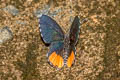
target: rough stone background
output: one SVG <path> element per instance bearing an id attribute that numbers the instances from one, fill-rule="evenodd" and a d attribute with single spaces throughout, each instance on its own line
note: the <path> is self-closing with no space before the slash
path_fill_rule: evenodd
<path id="1" fill-rule="evenodd" d="M 12 40 L 9 40 L 1 44 L 0 45 L 0 80 L 120 80 L 120 23 L 120 0 L 63 0 L 9 0 L 0 0 L 0 28 L 2 28 L 6 26 L 10 26 L 9 27 L 12 32 L 13 36 Z M 85 20 L 83 19 L 88 18 L 87 22 L 81 25 L 80 35 L 78 43 L 76 47 L 77 51 L 76 60 L 75 64 L 70 68 L 65 67 L 60 70 L 59 71 L 52 67 L 47 63 L 47 59 L 46 54 L 48 51 L 48 47 L 45 46 L 40 37 L 39 29 L 38 24 L 38 16 L 41 14 L 45 14 L 50 16 L 57 21 L 57 22 L 65 32 L 69 29 L 72 22 L 75 16 L 77 15 L 80 17 L 80 21 Z"/>

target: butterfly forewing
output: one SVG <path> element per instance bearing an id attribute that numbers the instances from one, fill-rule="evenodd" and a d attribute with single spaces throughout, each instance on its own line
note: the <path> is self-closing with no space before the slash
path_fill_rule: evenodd
<path id="1" fill-rule="evenodd" d="M 80 25 L 78 16 L 76 16 L 71 26 L 69 34 L 70 42 L 71 45 L 76 45 L 78 38 L 80 29 Z"/>
<path id="2" fill-rule="evenodd" d="M 64 33 L 57 23 L 55 22 L 57 21 L 55 21 L 50 17 L 46 15 L 42 15 L 39 19 L 39 24 L 41 35 L 45 43 L 49 43 L 48 44 L 54 41 L 63 40 L 64 38 Z"/>

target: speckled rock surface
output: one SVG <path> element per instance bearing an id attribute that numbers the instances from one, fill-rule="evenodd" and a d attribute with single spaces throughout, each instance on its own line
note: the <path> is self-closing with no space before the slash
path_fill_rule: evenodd
<path id="1" fill-rule="evenodd" d="M 16 9 L 13 5 L 9 5 L 4 8 L 2 9 L 5 11 L 9 13 L 10 13 L 15 16 L 18 15 L 19 12 L 17 8 Z"/>
<path id="2" fill-rule="evenodd" d="M 13 33 L 13 39 L 1 45 L 0 46 L 0 80 L 120 80 L 120 24 L 119 26 L 120 18 L 120 1 L 118 0 L 63 0 L 65 1 L 59 0 L 6 0 L 1 0 L 0 3 L 0 26 L 9 26 Z M 81 21 L 86 18 L 88 18 L 87 22 L 81 25 L 80 35 L 78 43 L 76 49 L 77 53 L 76 57 L 76 61 L 73 67 L 69 68 L 65 67 L 60 70 L 59 71 L 52 67 L 47 63 L 47 59 L 46 54 L 49 48 L 45 46 L 40 37 L 39 29 L 38 25 L 38 17 L 42 14 L 46 14 L 50 16 L 57 21 L 57 22 L 65 32 L 69 29 L 73 19 L 77 15 L 79 16 Z M 10 5 L 14 6 L 12 7 L 15 7 L 11 9 L 13 10 L 7 11 L 3 9 Z M 15 11 L 16 14 L 14 16 L 14 10 L 17 10 L 18 12 Z"/>

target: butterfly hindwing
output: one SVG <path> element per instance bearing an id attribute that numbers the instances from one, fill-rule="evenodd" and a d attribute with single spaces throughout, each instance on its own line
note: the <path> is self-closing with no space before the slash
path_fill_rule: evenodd
<path id="1" fill-rule="evenodd" d="M 64 64 L 63 53 L 64 46 L 64 42 L 62 41 L 55 41 L 57 42 L 52 42 L 50 46 L 50 51 L 48 53 L 48 59 L 49 63 L 55 67 L 60 68 L 62 68 Z"/>
<path id="2" fill-rule="evenodd" d="M 69 52 L 68 55 L 67 64 L 65 64 L 69 67 L 71 67 L 73 64 L 75 60 L 75 57 L 76 51 L 74 47 L 71 47 Z"/>
<path id="3" fill-rule="evenodd" d="M 43 38 L 44 42 L 49 44 L 54 41 L 61 40 L 63 40 L 64 36 L 64 32 L 62 30 L 56 22 L 57 21 L 55 21 L 50 17 L 46 15 L 42 15 L 39 19 L 40 30 L 42 38 Z"/>

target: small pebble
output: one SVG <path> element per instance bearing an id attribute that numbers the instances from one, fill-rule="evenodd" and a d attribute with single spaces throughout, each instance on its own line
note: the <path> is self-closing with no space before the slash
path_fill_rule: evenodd
<path id="1" fill-rule="evenodd" d="M 47 6 L 45 6 L 45 8 L 41 10 L 39 9 L 38 8 L 35 12 L 34 10 L 34 15 L 39 18 L 42 14 L 47 15 L 49 14 L 49 9 L 51 9 Z"/>
<path id="2" fill-rule="evenodd" d="M 35 12 L 34 10 L 34 15 L 39 18 L 42 14 L 52 16 L 50 17 L 55 17 L 58 13 L 62 11 L 62 9 L 60 8 L 52 12 L 50 12 L 50 10 L 49 6 L 46 6 L 45 8 L 41 10 L 39 9 L 38 8 Z"/>
<path id="3" fill-rule="evenodd" d="M 0 28 L 0 44 L 1 44 L 7 41 L 8 40 L 12 39 L 13 37 L 13 35 L 10 29 L 8 28 L 10 27 L 5 26 L 7 27 Z"/>
<path id="4" fill-rule="evenodd" d="M 56 17 L 55 16 L 62 11 L 62 9 L 60 8 L 58 9 L 57 9 L 54 11 L 48 14 L 52 17 Z"/>
<path id="5" fill-rule="evenodd" d="M 17 19 L 16 24 L 24 25 L 28 22 L 25 21 L 22 21 L 18 20 Z"/>
<path id="6" fill-rule="evenodd" d="M 6 6 L 8 7 L 3 8 L 3 10 L 8 12 L 15 16 L 18 15 L 19 12 L 18 9 L 11 5 Z"/>

